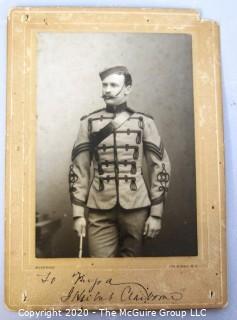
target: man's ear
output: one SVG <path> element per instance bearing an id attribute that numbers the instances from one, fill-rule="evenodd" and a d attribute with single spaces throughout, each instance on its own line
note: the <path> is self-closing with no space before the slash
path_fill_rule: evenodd
<path id="1" fill-rule="evenodd" d="M 130 85 L 129 85 L 125 87 L 125 92 L 124 93 L 125 95 L 129 95 L 132 90 L 132 86 Z"/>

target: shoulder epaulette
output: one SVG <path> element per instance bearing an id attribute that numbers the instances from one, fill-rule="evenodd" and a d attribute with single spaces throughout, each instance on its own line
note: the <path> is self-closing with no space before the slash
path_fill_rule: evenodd
<path id="1" fill-rule="evenodd" d="M 141 114 L 149 118 L 154 119 L 151 115 L 141 112 L 136 111 L 138 112 L 135 113 Z"/>
<path id="2" fill-rule="evenodd" d="M 100 108 L 102 109 L 99 109 L 90 113 L 87 115 L 82 116 L 80 120 L 81 120 L 81 121 L 85 119 L 91 115 L 105 110 L 105 108 Z"/>

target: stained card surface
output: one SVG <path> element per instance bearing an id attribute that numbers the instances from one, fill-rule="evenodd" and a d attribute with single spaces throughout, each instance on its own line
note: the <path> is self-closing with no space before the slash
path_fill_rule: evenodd
<path id="1" fill-rule="evenodd" d="M 223 139 L 219 47 L 219 30 L 216 22 L 202 21 L 197 12 L 188 10 L 55 8 L 16 8 L 10 12 L 8 27 L 8 75 L 6 181 L 6 231 L 5 302 L 13 310 L 77 309 L 120 308 L 158 309 L 165 308 L 216 308 L 225 306 L 227 299 L 226 284 L 224 152 Z"/>

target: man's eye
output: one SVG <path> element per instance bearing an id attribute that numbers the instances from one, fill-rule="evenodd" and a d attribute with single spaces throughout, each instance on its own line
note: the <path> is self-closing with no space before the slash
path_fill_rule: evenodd
<path id="1" fill-rule="evenodd" d="M 111 87 L 117 87 L 118 85 L 114 83 L 113 84 L 112 82 Z"/>
<path id="2" fill-rule="evenodd" d="M 107 87 L 107 84 L 103 84 L 103 86 L 102 84 L 103 88 Z"/>

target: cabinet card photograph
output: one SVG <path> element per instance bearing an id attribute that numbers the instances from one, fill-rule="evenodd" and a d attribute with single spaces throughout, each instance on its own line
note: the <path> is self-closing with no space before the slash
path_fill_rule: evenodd
<path id="1" fill-rule="evenodd" d="M 146 309 L 204 307 L 223 307 L 226 303 L 224 162 L 219 51 L 219 29 L 215 22 L 201 21 L 197 11 L 186 10 L 63 8 L 15 8 L 10 13 L 8 31 L 8 68 L 6 206 L 6 303 L 13 311 L 22 308 L 30 310 L 81 308 L 95 310 L 101 307 Z"/>

